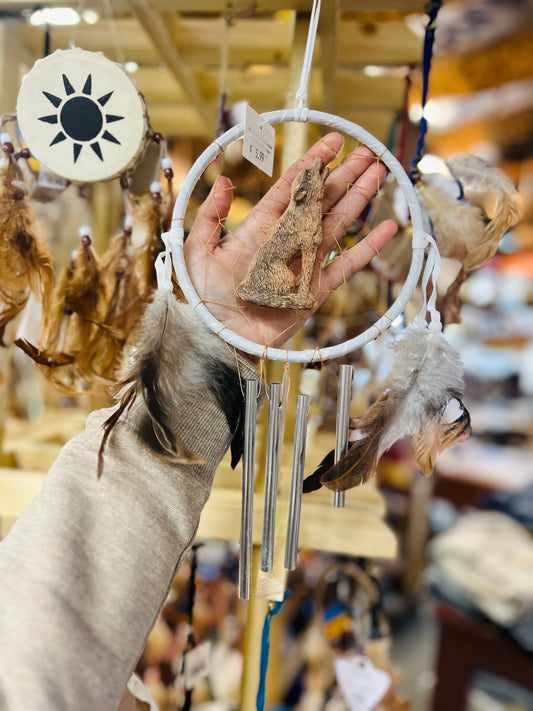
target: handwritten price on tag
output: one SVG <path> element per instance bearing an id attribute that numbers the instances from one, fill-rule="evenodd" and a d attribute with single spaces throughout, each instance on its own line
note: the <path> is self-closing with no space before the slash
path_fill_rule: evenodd
<path id="1" fill-rule="evenodd" d="M 264 163 L 265 159 L 265 152 L 256 148 L 255 149 L 255 160 Z M 250 153 L 254 150 L 252 146 L 250 144 Z"/>
<path id="2" fill-rule="evenodd" d="M 260 115 L 247 104 L 245 115 L 245 127 L 244 131 L 242 155 L 253 164 L 268 175 L 272 177 L 273 170 L 274 152 L 275 130 L 271 125 L 263 121 Z"/>

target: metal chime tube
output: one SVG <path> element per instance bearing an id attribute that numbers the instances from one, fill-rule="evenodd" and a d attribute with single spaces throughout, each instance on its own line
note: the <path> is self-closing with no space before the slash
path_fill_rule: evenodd
<path id="1" fill-rule="evenodd" d="M 348 448 L 349 436 L 349 422 L 353 369 L 351 365 L 341 365 L 339 373 L 337 412 L 336 434 L 335 457 L 335 462 L 339 461 L 346 452 Z M 345 491 L 334 491 L 334 506 L 338 508 L 344 507 L 345 503 Z"/>
<path id="2" fill-rule="evenodd" d="M 307 425 L 309 406 L 309 395 L 299 394 L 297 400 L 294 440 L 291 487 L 289 505 L 287 532 L 284 565 L 286 570 L 293 570 L 297 567 L 298 544 L 304 472 Z"/>
<path id="3" fill-rule="evenodd" d="M 265 494 L 261 562 L 261 571 L 266 572 L 271 572 L 273 565 L 275 521 L 281 438 L 282 411 L 281 396 L 282 387 L 280 383 L 272 383 L 270 389 L 270 401 L 268 427 L 265 478 Z"/>
<path id="4" fill-rule="evenodd" d="M 258 381 L 250 378 L 246 381 L 245 396 L 245 414 L 243 460 L 242 495 L 240 539 L 239 572 L 239 599 L 250 600 L 251 590 L 252 545 L 253 505 L 253 500 L 255 473 L 255 453 Z"/>

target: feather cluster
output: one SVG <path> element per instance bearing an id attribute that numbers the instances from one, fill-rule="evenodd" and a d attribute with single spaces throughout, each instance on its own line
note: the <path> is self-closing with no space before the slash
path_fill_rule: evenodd
<path id="1" fill-rule="evenodd" d="M 48 307 L 49 325 L 38 347 L 22 337 L 14 342 L 37 363 L 46 378 L 59 390 L 67 395 L 85 394 L 98 386 L 107 387 L 116 381 L 116 372 L 124 346 L 140 319 L 144 306 L 156 287 L 155 258 L 165 248 L 161 235 L 166 226 L 168 211 L 161 208 L 161 196 L 147 193 L 134 198 L 132 208 L 133 227 L 127 227 L 112 239 L 105 253 L 100 258 L 95 252 L 88 234 L 82 235 L 81 244 L 74 253 L 70 263 L 62 272 L 53 291 L 53 297 Z M 135 247 L 132 242 L 132 228 L 143 232 L 143 241 Z"/>
<path id="2" fill-rule="evenodd" d="M 439 283 L 439 307 L 444 323 L 460 322 L 461 301 L 459 293 L 469 271 L 482 265 L 495 254 L 506 231 L 519 221 L 521 212 L 520 197 L 512 180 L 498 169 L 472 154 L 456 154 L 446 162 L 448 173 L 419 174 L 416 179 L 417 195 L 426 220 L 426 229 L 434 235 L 441 255 L 455 262 L 455 270 L 448 284 Z M 406 279 L 412 259 L 412 230 L 407 203 L 396 181 L 389 175 L 374 200 L 368 217 L 369 229 L 373 229 L 385 219 L 392 218 L 398 223 L 399 229 L 397 234 L 372 261 L 373 267 L 392 281 L 402 282 Z"/>
<path id="3" fill-rule="evenodd" d="M 242 453 L 243 442 L 244 402 L 236 358 L 223 342 L 203 326 L 189 305 L 178 302 L 173 293 L 162 289 L 156 291 L 152 301 L 147 306 L 129 350 L 125 357 L 116 390 L 119 403 L 116 409 L 104 424 L 104 432 L 99 452 L 98 475 L 102 474 L 106 444 L 116 424 L 130 409 L 137 398 L 141 397 L 148 427 L 142 427 L 139 434 L 157 455 L 170 462 L 185 464 L 202 464 L 203 459 L 183 445 L 180 439 L 180 423 L 176 416 L 176 403 L 185 401 L 187 392 L 212 393 L 225 415 L 231 434 L 232 467 L 236 467 Z"/>
<path id="4" fill-rule="evenodd" d="M 26 304 L 31 292 L 41 302 L 43 313 L 43 339 L 49 327 L 49 314 L 54 284 L 54 275 L 51 254 L 44 240 L 39 234 L 33 222 L 32 214 L 26 198 L 28 189 L 24 181 L 22 172 L 13 154 L 0 152 L 0 343 L 3 343 L 6 325 L 20 313 Z"/>
<path id="5" fill-rule="evenodd" d="M 457 154 L 449 159 L 446 164 L 451 176 L 436 174 L 422 175 L 416 185 L 424 207 L 428 214 L 441 256 L 459 261 L 461 267 L 456 279 L 450 286 L 440 306 L 445 323 L 459 322 L 461 305 L 459 290 L 469 271 L 482 265 L 495 254 L 506 231 L 519 221 L 521 210 L 519 194 L 510 178 L 478 157 L 470 154 Z"/>
<path id="6" fill-rule="evenodd" d="M 433 333 L 411 325 L 403 339 L 394 346 L 394 363 L 383 385 L 382 392 L 363 417 L 354 422 L 355 441 L 351 441 L 348 451 L 338 462 L 334 463 L 334 452 L 330 452 L 315 471 L 304 482 L 304 492 L 313 491 L 323 485 L 333 490 L 343 491 L 365 482 L 374 474 L 379 458 L 394 442 L 405 436 L 411 436 L 414 457 L 424 474 L 430 474 L 440 452 L 470 435 L 470 417 L 460 398 L 463 391 L 462 365 L 458 354 L 441 333 Z"/>

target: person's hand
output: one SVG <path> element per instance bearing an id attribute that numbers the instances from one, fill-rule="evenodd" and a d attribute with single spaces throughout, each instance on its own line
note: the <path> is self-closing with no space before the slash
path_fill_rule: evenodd
<path id="1" fill-rule="evenodd" d="M 327 164 L 333 160 L 343 145 L 343 137 L 337 133 L 330 133 L 313 145 L 302 158 L 290 167 L 234 231 L 221 238 L 221 229 L 230 209 L 233 194 L 230 180 L 223 176 L 218 177 L 207 199 L 199 209 L 184 248 L 188 272 L 197 292 L 213 315 L 230 330 L 261 345 L 280 347 L 312 315 L 312 311 L 297 311 L 260 307 L 242 301 L 235 296 L 235 290 L 244 277 L 255 251 L 289 204 L 292 180 L 303 168 L 310 165 L 318 154 Z M 323 240 L 317 254 L 313 283 L 313 290 L 319 307 L 335 289 L 368 263 L 396 233 L 397 225 L 393 220 L 386 220 L 353 247 L 343 253 L 322 269 L 321 262 L 328 252 L 339 247 L 343 236 L 377 190 L 386 170 L 369 148 L 362 146 L 349 155 L 326 178 L 322 209 Z"/>

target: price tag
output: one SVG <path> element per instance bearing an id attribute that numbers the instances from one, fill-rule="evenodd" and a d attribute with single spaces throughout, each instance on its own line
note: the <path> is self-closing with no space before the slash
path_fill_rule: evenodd
<path id="1" fill-rule="evenodd" d="M 335 662 L 335 670 L 337 681 L 350 711 L 372 711 L 383 698 L 391 686 L 391 678 L 388 673 L 375 667 L 369 658 L 361 655 L 356 655 L 347 658 L 338 657 Z"/>
<path id="2" fill-rule="evenodd" d="M 210 669 L 211 642 L 202 642 L 185 653 L 184 658 L 184 666 L 185 688 L 189 690 L 193 688 L 197 680 L 208 676 Z"/>
<path id="3" fill-rule="evenodd" d="M 245 112 L 245 125 L 242 154 L 249 161 L 268 175 L 272 176 L 273 170 L 274 154 L 275 130 L 273 126 L 268 123 L 264 122 L 260 115 L 256 112 L 247 104 Z"/>

